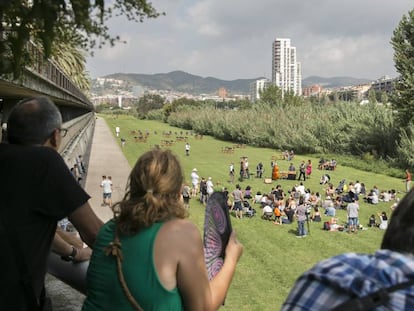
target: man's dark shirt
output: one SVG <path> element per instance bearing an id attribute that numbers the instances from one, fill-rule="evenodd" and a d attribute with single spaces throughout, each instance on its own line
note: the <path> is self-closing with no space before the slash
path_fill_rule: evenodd
<path id="1" fill-rule="evenodd" d="M 44 284 L 47 258 L 56 229 L 57 221 L 69 215 L 80 206 L 87 202 L 90 197 L 78 184 L 71 174 L 65 163 L 59 154 L 51 148 L 39 146 L 24 146 L 8 144 L 0 144 L 0 242 L 3 249 L 0 258 L 0 264 L 4 272 L 0 278 L 0 306 L 10 306 L 9 310 L 26 310 L 22 306 L 27 296 L 23 294 L 21 282 L 19 280 L 19 268 L 14 253 L 14 249 L 10 244 L 13 240 L 23 256 L 37 296 L 39 296 Z M 19 302 L 20 306 L 11 304 Z"/>

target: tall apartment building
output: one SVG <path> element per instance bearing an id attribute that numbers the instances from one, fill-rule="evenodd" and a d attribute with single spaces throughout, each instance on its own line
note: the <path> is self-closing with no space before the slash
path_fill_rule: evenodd
<path id="1" fill-rule="evenodd" d="M 272 83 L 277 86 L 282 90 L 282 95 L 286 92 L 292 91 L 296 95 L 301 95 L 302 91 L 301 80 L 302 80 L 301 69 L 301 63 L 297 62 L 297 58 L 296 47 L 291 46 L 291 42 L 290 39 L 284 38 L 276 38 L 272 46 Z"/>
<path id="2" fill-rule="evenodd" d="M 250 84 L 250 99 L 253 103 L 254 102 L 260 99 L 260 93 L 265 89 L 266 89 L 271 82 L 267 79 L 260 79 L 255 81 Z"/>

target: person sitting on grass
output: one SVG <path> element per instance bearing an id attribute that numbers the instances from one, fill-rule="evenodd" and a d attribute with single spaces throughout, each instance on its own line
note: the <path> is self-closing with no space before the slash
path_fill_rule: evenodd
<path id="1" fill-rule="evenodd" d="M 281 309 L 282 311 L 319 310 L 317 311 L 340 310 L 414 310 L 414 229 L 414 190 L 410 190 L 402 200 L 394 211 L 387 229 L 384 234 L 381 245 L 381 249 L 372 254 L 348 253 L 335 256 L 320 262 L 300 276 L 291 290 Z"/>
<path id="2" fill-rule="evenodd" d="M 251 186 L 247 185 L 249 186 L 246 186 L 244 193 L 244 199 L 250 199 L 252 198 L 251 191 Z"/>
<path id="3" fill-rule="evenodd" d="M 378 213 L 379 219 L 380 219 L 380 223 L 378 225 L 379 229 L 386 230 L 388 226 L 388 218 L 385 211 L 381 212 L 383 213 Z"/>
<path id="4" fill-rule="evenodd" d="M 372 227 L 377 227 L 376 219 L 374 214 L 372 214 L 369 218 L 368 223 L 368 227 L 374 228 Z"/>
<path id="5" fill-rule="evenodd" d="M 269 205 L 265 205 L 262 210 L 262 217 L 263 219 L 267 219 L 270 220 L 273 214 L 273 210 L 271 206 Z"/>
<path id="6" fill-rule="evenodd" d="M 321 215 L 318 207 L 316 206 L 314 206 L 312 215 L 311 216 L 311 220 L 314 222 L 321 222 Z"/>

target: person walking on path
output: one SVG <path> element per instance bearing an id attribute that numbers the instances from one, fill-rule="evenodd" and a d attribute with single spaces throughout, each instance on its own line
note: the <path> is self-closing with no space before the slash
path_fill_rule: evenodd
<path id="1" fill-rule="evenodd" d="M 102 181 L 100 185 L 103 189 L 103 201 L 102 206 L 106 206 L 107 204 L 110 208 L 111 207 L 112 199 L 112 181 L 110 176 L 103 175 L 102 177 Z"/>

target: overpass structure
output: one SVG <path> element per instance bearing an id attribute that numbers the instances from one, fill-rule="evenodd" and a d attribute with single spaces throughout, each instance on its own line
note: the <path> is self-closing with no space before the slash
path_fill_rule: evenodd
<path id="1" fill-rule="evenodd" d="M 77 157 L 86 153 L 91 143 L 95 123 L 94 106 L 84 93 L 83 93 L 59 67 L 56 63 L 49 59 L 45 59 L 43 53 L 32 43 L 28 43 L 27 48 L 34 61 L 31 65 L 24 68 L 23 73 L 20 77 L 16 79 L 10 74 L 0 74 L 0 120 L 2 128 L 2 133 L 7 127 L 7 120 L 11 110 L 16 103 L 25 98 L 35 96 L 47 96 L 57 105 L 62 115 L 63 121 L 63 127 L 68 129 L 68 134 L 62 139 L 62 143 L 59 151 L 63 157 L 68 166 L 72 167 L 76 162 Z"/>

